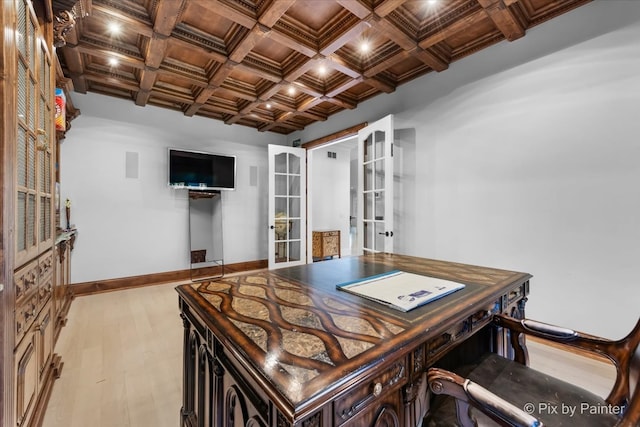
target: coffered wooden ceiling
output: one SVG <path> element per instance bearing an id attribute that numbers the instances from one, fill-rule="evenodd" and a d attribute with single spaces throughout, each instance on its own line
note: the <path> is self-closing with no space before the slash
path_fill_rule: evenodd
<path id="1" fill-rule="evenodd" d="M 75 27 L 65 35 L 66 45 L 56 50 L 63 72 L 78 93 L 94 92 L 128 99 L 140 106 L 154 105 L 176 110 L 187 116 L 196 115 L 266 131 L 287 134 L 346 109 L 355 109 L 360 102 L 383 93 L 391 93 L 400 85 L 429 72 L 445 72 L 451 63 L 496 43 L 507 43 L 524 36 L 528 29 L 582 5 L 591 0 L 215 0 L 82 0 L 84 16 L 77 16 Z M 71 8 L 75 1 L 53 1 L 54 14 Z M 109 32 L 110 23 L 120 24 L 120 33 Z M 362 43 L 368 43 L 368 51 L 361 50 Z"/>

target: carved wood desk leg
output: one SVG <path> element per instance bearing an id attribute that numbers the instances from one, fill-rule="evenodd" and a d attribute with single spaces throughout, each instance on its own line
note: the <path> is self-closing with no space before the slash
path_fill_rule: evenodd
<path id="1" fill-rule="evenodd" d="M 190 322 L 182 312 L 180 315 L 183 321 L 184 334 L 183 349 L 183 398 L 182 407 L 180 412 L 181 426 L 184 427 L 188 425 L 187 420 L 190 414 L 193 414 L 193 406 L 190 400 L 190 390 L 192 385 L 193 373 L 190 367 L 192 364 L 192 353 L 190 335 Z"/>
<path id="2" fill-rule="evenodd" d="M 426 395 L 426 391 L 421 387 L 423 382 L 423 376 L 419 376 L 416 381 L 409 383 L 402 388 L 402 393 L 403 397 L 405 426 L 410 427 L 417 426 L 419 414 L 416 412 L 420 412 L 416 405 L 420 406 L 417 398 L 423 391 Z"/>

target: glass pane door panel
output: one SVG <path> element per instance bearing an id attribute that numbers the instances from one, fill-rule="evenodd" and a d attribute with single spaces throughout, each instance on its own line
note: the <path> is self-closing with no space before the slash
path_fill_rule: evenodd
<path id="1" fill-rule="evenodd" d="M 298 219 L 290 219 L 289 222 L 289 239 L 294 239 L 299 240 L 301 236 L 301 227 L 300 220 Z"/>
<path id="2" fill-rule="evenodd" d="M 371 134 L 369 134 L 364 141 L 364 162 L 369 162 L 374 158 L 375 154 L 373 148 L 373 139 Z"/>
<path id="3" fill-rule="evenodd" d="M 294 176 L 289 176 L 289 180 L 288 195 L 291 196 L 300 196 L 300 176 L 298 175 L 292 175 Z"/>
<path id="4" fill-rule="evenodd" d="M 358 215 L 358 229 L 357 234 L 358 248 L 362 248 L 363 252 L 393 252 L 393 246 L 393 134 L 393 117 L 389 115 L 369 125 L 360 131 L 358 136 L 359 146 L 358 158 L 360 170 L 359 174 L 361 178 L 359 186 Z"/>
<path id="5" fill-rule="evenodd" d="M 275 202 L 274 204 L 275 208 L 274 212 L 274 216 L 276 220 L 281 219 L 286 219 L 287 217 L 287 208 L 288 198 L 284 197 L 275 197 Z"/>
<path id="6" fill-rule="evenodd" d="M 304 229 L 306 221 L 304 213 L 305 202 L 304 198 L 305 190 L 305 150 L 300 148 L 277 146 L 269 146 L 270 164 L 270 187 L 271 225 L 272 232 L 270 236 L 269 268 L 295 265 L 303 263 L 305 244 L 305 233 Z"/>
<path id="7" fill-rule="evenodd" d="M 299 218 L 300 216 L 301 211 L 300 202 L 300 198 L 298 197 L 293 197 L 289 198 L 289 216 L 292 218 Z"/>
<path id="8" fill-rule="evenodd" d="M 374 219 L 375 212 L 373 208 L 374 204 L 374 200 L 375 194 L 372 192 L 368 192 L 364 194 L 364 220 L 370 220 Z"/>
<path id="9" fill-rule="evenodd" d="M 300 157 L 293 154 L 289 154 L 288 158 L 289 160 L 289 165 L 288 172 L 291 174 L 295 174 L 300 175 L 301 170 L 300 169 Z"/>
<path id="10" fill-rule="evenodd" d="M 375 243 L 373 247 L 374 251 L 384 251 L 385 237 L 385 222 L 376 222 L 375 225 L 374 239 Z"/>
<path id="11" fill-rule="evenodd" d="M 376 131 L 374 134 L 375 155 L 375 159 L 380 159 L 384 157 L 384 150 L 386 141 L 385 140 L 385 133 L 381 131 Z"/>
<path id="12" fill-rule="evenodd" d="M 385 187 L 385 171 L 384 160 L 379 160 L 375 162 L 375 172 L 374 189 L 384 189 Z"/>
<path id="13" fill-rule="evenodd" d="M 287 179 L 288 179 L 287 175 L 275 175 L 275 195 L 278 196 L 287 196 L 288 192 L 287 183 Z"/>
<path id="14" fill-rule="evenodd" d="M 300 261 L 301 259 L 301 243 L 298 239 L 298 241 L 291 241 L 289 244 L 289 256 L 287 261 L 291 262 L 294 261 Z"/>
<path id="15" fill-rule="evenodd" d="M 385 212 L 385 191 L 378 191 L 374 193 L 375 216 L 374 219 L 377 220 L 384 220 Z"/>
<path id="16" fill-rule="evenodd" d="M 286 173 L 287 169 L 287 153 L 280 153 L 275 156 L 275 167 L 274 171 L 276 174 L 279 173 Z"/>
<path id="17" fill-rule="evenodd" d="M 373 189 L 373 183 L 374 183 L 373 179 L 374 175 L 373 168 L 373 163 L 365 163 L 363 167 L 364 171 L 364 191 L 369 191 Z"/>

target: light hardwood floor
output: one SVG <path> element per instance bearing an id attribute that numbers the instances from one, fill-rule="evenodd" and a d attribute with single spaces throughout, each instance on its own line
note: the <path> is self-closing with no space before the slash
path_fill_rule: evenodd
<path id="1" fill-rule="evenodd" d="M 55 382 L 42 427 L 175 427 L 179 425 L 179 412 L 181 405 L 182 373 L 182 323 L 179 314 L 175 284 L 165 284 L 136 289 L 79 297 L 72 302 L 67 325 L 63 328 L 55 351 L 61 355 L 64 362 L 61 377 Z M 612 366 L 592 359 L 578 356 L 531 341 L 529 347 L 532 367 L 583 386 L 604 397 L 613 383 L 615 372 Z"/>

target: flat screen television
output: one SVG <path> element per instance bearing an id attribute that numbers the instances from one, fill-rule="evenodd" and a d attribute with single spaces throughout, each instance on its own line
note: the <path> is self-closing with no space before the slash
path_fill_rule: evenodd
<path id="1" fill-rule="evenodd" d="M 236 183 L 236 156 L 222 155 L 204 152 L 169 148 L 168 153 L 168 185 L 173 188 L 181 188 L 205 190 L 234 190 Z"/>

